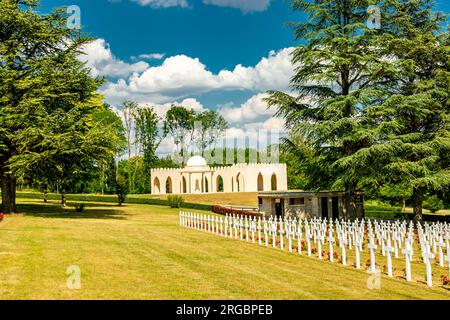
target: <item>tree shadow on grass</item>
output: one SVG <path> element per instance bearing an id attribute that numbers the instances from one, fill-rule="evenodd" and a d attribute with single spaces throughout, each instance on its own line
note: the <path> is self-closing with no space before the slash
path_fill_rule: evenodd
<path id="1" fill-rule="evenodd" d="M 127 219 L 126 213 L 122 210 L 106 208 L 105 207 L 117 207 L 119 206 L 94 204 L 87 204 L 82 212 L 76 212 L 75 208 L 71 205 L 63 209 L 60 205 L 52 204 L 40 204 L 28 203 L 26 204 L 18 204 L 17 209 L 18 213 L 23 215 L 36 217 L 51 218 L 88 219 L 112 219 L 123 220 Z"/>

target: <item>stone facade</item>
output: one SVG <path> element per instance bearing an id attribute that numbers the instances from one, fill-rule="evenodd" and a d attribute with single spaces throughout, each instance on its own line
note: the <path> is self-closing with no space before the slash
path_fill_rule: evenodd
<path id="1" fill-rule="evenodd" d="M 296 191 L 290 191 L 280 192 L 260 192 L 258 196 L 259 209 L 264 215 L 269 216 L 273 215 L 285 217 L 293 217 L 310 218 L 314 217 L 339 218 L 364 218 L 363 199 L 363 195 L 358 193 L 358 200 L 356 204 L 356 217 L 346 217 L 345 202 L 345 192 L 333 191 L 310 192 Z"/>
<path id="2" fill-rule="evenodd" d="M 179 169 L 155 169 L 151 170 L 152 194 L 156 195 L 163 194 L 190 194 L 213 193 L 224 192 L 228 193 L 239 192 L 252 192 L 276 190 L 287 190 L 287 169 L 286 164 L 274 163 L 261 163 L 239 164 L 229 166 L 209 167 L 203 157 L 195 156 L 188 160 L 186 167 Z"/>

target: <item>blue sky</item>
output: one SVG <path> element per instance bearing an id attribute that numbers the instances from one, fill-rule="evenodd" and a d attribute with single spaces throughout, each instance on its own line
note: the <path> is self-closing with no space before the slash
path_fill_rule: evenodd
<path id="1" fill-rule="evenodd" d="M 252 67 L 256 65 L 272 51 L 278 51 L 295 45 L 292 31 L 285 23 L 301 19 L 303 14 L 291 12 L 288 4 L 283 0 L 249 0 L 245 1 L 233 0 L 72 0 L 65 3 L 58 0 L 42 0 L 45 9 L 55 6 L 66 5 L 78 5 L 81 10 L 81 21 L 85 32 L 93 37 L 103 39 L 115 58 L 130 64 L 142 61 L 152 66 L 161 65 L 167 57 L 183 55 L 199 60 L 209 72 L 217 74 L 222 70 L 232 70 L 238 65 Z M 238 107 L 256 94 L 269 88 L 242 88 L 238 86 L 225 86 L 224 90 L 220 89 L 192 91 L 190 95 L 170 95 L 165 99 L 128 96 L 142 103 L 163 103 L 180 102 L 187 98 L 195 99 L 207 108 L 217 109 L 224 105 Z M 283 77 L 275 81 L 281 84 L 274 88 L 286 89 L 290 74 Z M 111 96 L 106 99 L 116 106 L 124 96 L 116 97 Z M 163 59 L 138 58 L 144 55 L 150 56 L 165 54 Z M 106 76 L 115 83 L 121 78 L 113 74 L 101 74 Z M 127 82 L 127 77 L 121 77 Z"/>
<path id="2" fill-rule="evenodd" d="M 283 124 L 281 120 L 273 117 L 274 110 L 268 110 L 263 100 L 268 89 L 288 91 L 289 80 L 293 73 L 289 54 L 296 43 L 293 39 L 293 32 L 285 23 L 305 19 L 302 13 L 291 13 L 288 1 L 282 0 L 66 0 L 42 0 L 42 11 L 47 12 L 52 6 L 77 5 L 81 8 L 81 22 L 85 33 L 97 39 L 85 49 L 86 54 L 83 58 L 92 69 L 93 74 L 107 77 L 108 83 L 102 89 L 106 101 L 117 107 L 124 99 L 131 99 L 143 105 L 152 105 L 162 117 L 173 103 L 182 104 L 197 111 L 209 109 L 217 110 L 229 121 L 236 137 L 242 135 L 242 130 L 264 129 L 280 129 Z M 449 0 L 438 0 L 438 10 L 450 12 Z"/>
<path id="3" fill-rule="evenodd" d="M 115 55 L 123 59 L 149 52 L 162 52 L 169 56 L 180 54 L 185 54 L 192 57 L 198 57 L 212 72 L 217 72 L 224 68 L 232 68 L 237 64 L 254 65 L 271 50 L 281 49 L 295 44 L 291 30 L 286 25 L 286 21 L 299 19 L 300 14 L 291 13 L 289 5 L 282 0 L 252 0 L 256 3 L 269 3 L 267 9 L 263 11 L 246 12 L 235 8 L 204 4 L 201 0 L 189 0 L 188 7 L 175 6 L 166 8 L 158 8 L 150 5 L 144 6 L 131 0 L 114 1 L 108 0 L 67 0 L 68 5 L 77 4 L 82 10 L 82 23 L 85 31 L 95 37 L 106 39 L 113 49 Z M 62 0 L 45 0 L 41 2 L 45 6 L 63 5 Z"/>

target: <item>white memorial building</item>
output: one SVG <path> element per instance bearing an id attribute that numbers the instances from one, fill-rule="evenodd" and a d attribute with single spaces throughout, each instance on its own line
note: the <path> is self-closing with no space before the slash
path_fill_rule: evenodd
<path id="1" fill-rule="evenodd" d="M 164 168 L 151 170 L 152 194 L 156 195 L 163 194 L 190 194 L 211 193 L 226 192 L 224 193 L 241 192 L 251 192 L 281 190 L 287 190 L 287 169 L 286 164 L 276 163 L 261 163 L 237 164 L 230 166 L 210 167 L 202 156 L 194 156 L 187 161 L 187 165 L 183 168 L 169 169 Z"/>

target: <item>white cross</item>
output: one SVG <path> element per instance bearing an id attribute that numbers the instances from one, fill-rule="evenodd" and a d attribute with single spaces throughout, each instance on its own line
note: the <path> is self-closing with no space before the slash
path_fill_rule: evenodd
<path id="1" fill-rule="evenodd" d="M 435 244 L 438 246 L 439 258 L 439 265 L 442 267 L 444 267 L 444 261 L 443 252 L 443 248 L 444 244 L 442 239 L 440 238 L 438 242 Z"/>
<path id="2" fill-rule="evenodd" d="M 359 236 L 355 236 L 355 240 L 354 244 L 355 250 L 355 256 L 356 262 L 355 260 L 356 268 L 356 269 L 360 269 L 360 241 Z"/>
<path id="3" fill-rule="evenodd" d="M 311 256 L 311 241 L 310 237 L 311 237 L 309 228 L 310 227 L 306 226 L 306 237 L 305 239 L 307 243 L 307 252 L 308 256 Z"/>
<path id="4" fill-rule="evenodd" d="M 272 240 L 273 248 L 277 247 L 276 246 L 276 240 L 277 226 L 277 222 L 273 222 L 272 225 Z"/>
<path id="5" fill-rule="evenodd" d="M 249 240 L 249 236 L 248 227 L 249 227 L 247 215 L 245 218 L 245 236 L 247 243 Z"/>
<path id="6" fill-rule="evenodd" d="M 259 216 L 258 219 L 257 225 L 258 235 L 258 244 L 260 247 L 262 243 L 261 242 L 261 220 Z"/>
<path id="7" fill-rule="evenodd" d="M 430 260 L 434 259 L 435 255 L 431 252 L 431 249 L 429 244 L 425 244 L 425 250 L 422 254 L 422 256 L 425 262 L 426 266 L 426 272 L 427 284 L 430 288 L 432 285 L 432 275 L 431 264 Z"/>
<path id="8" fill-rule="evenodd" d="M 370 251 L 370 257 L 371 267 L 370 271 L 373 273 L 377 272 L 376 271 L 375 256 L 375 250 L 377 249 L 377 245 L 374 243 L 374 239 L 372 235 L 369 239 L 369 242 L 368 247 Z"/>
<path id="9" fill-rule="evenodd" d="M 391 253 L 394 252 L 394 248 L 391 245 L 391 241 L 389 237 L 386 245 L 385 247 L 386 257 L 387 255 L 387 260 L 388 276 L 391 277 L 392 277 L 392 262 Z"/>
<path id="10" fill-rule="evenodd" d="M 252 238 L 252 243 L 255 243 L 255 235 L 256 227 L 256 223 L 254 218 L 251 218 L 250 221 L 251 234 Z"/>
<path id="11" fill-rule="evenodd" d="M 282 222 L 280 222 L 280 233 L 279 231 L 280 235 L 280 249 L 283 250 L 284 250 L 284 226 Z"/>
<path id="12" fill-rule="evenodd" d="M 342 263 L 344 265 L 346 265 L 346 246 L 347 242 L 346 235 L 341 234 L 340 245 L 341 249 Z"/>
<path id="13" fill-rule="evenodd" d="M 290 253 L 292 253 L 292 236 L 290 226 L 288 229 L 287 227 L 287 231 L 286 233 L 288 241 L 288 248 Z"/>
<path id="14" fill-rule="evenodd" d="M 302 229 L 301 220 L 298 226 L 297 233 L 298 250 L 297 248 L 299 254 L 303 253 L 302 252 L 301 244 L 302 236 Z"/>
<path id="15" fill-rule="evenodd" d="M 329 230 L 329 234 L 328 238 L 329 246 L 330 257 L 329 258 L 330 262 L 333 262 L 334 260 L 333 244 L 334 242 L 335 241 L 333 237 L 331 227 Z"/>
<path id="16" fill-rule="evenodd" d="M 317 240 L 319 241 L 317 241 L 318 249 L 318 258 L 320 259 L 324 258 L 322 256 L 322 240 L 320 235 Z"/>
<path id="17" fill-rule="evenodd" d="M 406 279 L 409 283 L 411 280 L 411 269 L 410 258 L 412 254 L 412 251 L 411 246 L 409 242 L 406 242 L 405 245 L 406 245 L 405 249 L 402 250 L 402 252 L 405 256 L 406 268 Z"/>

